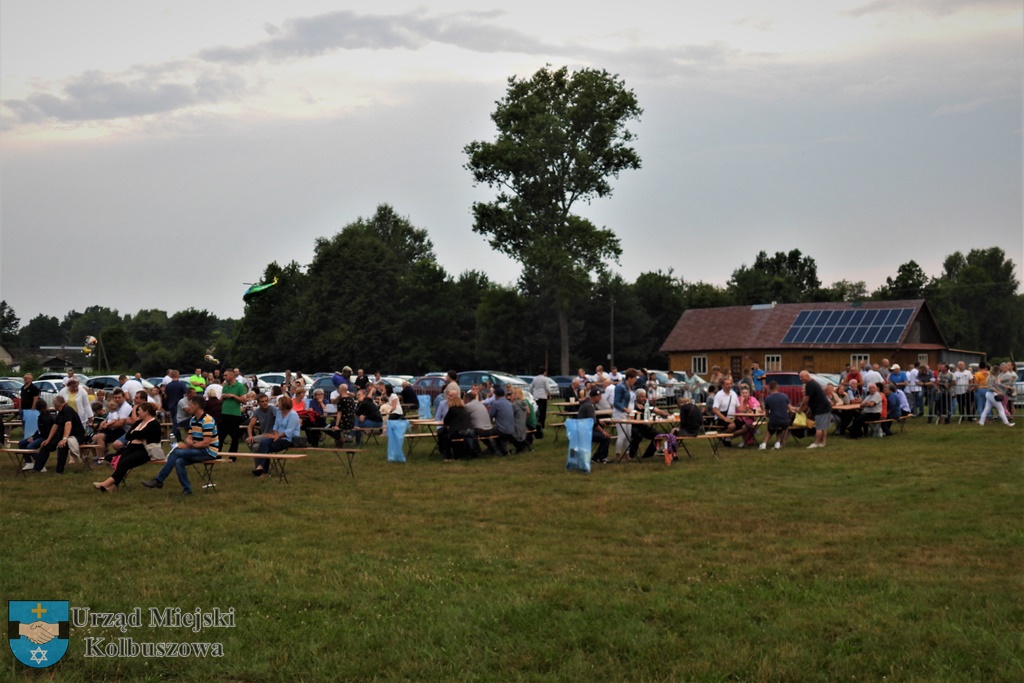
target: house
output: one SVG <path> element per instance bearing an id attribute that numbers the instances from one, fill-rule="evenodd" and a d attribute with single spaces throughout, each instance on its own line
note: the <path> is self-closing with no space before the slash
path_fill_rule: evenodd
<path id="1" fill-rule="evenodd" d="M 662 345 L 661 351 L 668 354 L 670 370 L 704 375 L 715 366 L 737 378 L 756 361 L 766 370 L 807 371 L 821 373 L 839 373 L 862 360 L 874 364 L 885 358 L 906 368 L 917 362 L 934 367 L 939 362 L 977 362 L 985 358 L 983 353 L 950 349 L 925 300 L 915 300 L 842 303 L 772 304 L 686 310 Z"/>

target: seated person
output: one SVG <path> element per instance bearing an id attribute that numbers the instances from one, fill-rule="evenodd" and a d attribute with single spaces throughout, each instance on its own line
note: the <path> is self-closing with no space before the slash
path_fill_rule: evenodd
<path id="1" fill-rule="evenodd" d="M 791 409 L 790 401 L 787 395 L 779 390 L 777 381 L 769 381 L 768 386 L 768 395 L 764 400 L 765 411 L 768 419 L 767 426 L 767 435 L 759 448 L 763 450 L 767 449 L 768 440 L 773 434 L 775 438 L 774 449 L 781 449 L 786 439 L 791 422 Z"/>
<path id="2" fill-rule="evenodd" d="M 403 380 L 400 395 L 400 399 L 403 404 L 414 406 L 418 406 L 418 396 L 415 390 L 408 381 Z"/>
<path id="3" fill-rule="evenodd" d="M 56 412 L 54 418 L 54 424 L 47 438 L 40 444 L 39 451 L 36 455 L 33 471 L 38 472 L 46 472 L 45 465 L 51 452 L 56 449 L 58 456 L 56 472 L 62 475 L 69 453 L 78 453 L 79 440 L 84 439 L 85 432 L 78 412 L 71 407 L 61 395 L 54 397 L 53 405 Z"/>
<path id="4" fill-rule="evenodd" d="M 636 458 L 640 446 L 645 438 L 650 441 L 642 457 L 646 459 L 655 456 L 657 445 L 656 438 L 658 434 L 652 426 L 644 424 L 632 425 L 628 452 L 630 460 Z M 649 400 L 645 389 L 636 389 L 634 410 L 638 419 L 647 421 L 652 420 L 657 416 L 668 417 L 668 413 L 653 406 Z"/>
<path id="5" fill-rule="evenodd" d="M 701 432 L 703 428 L 703 415 L 700 408 L 691 398 L 683 397 L 678 402 L 680 411 L 679 416 L 679 425 L 675 431 L 678 436 L 698 436 Z"/>
<path id="6" fill-rule="evenodd" d="M 360 429 L 381 429 L 383 426 L 383 417 L 377 405 L 367 392 L 361 390 L 357 392 L 356 419 L 356 427 Z M 356 431 L 356 444 L 361 443 L 362 432 Z"/>
<path id="7" fill-rule="evenodd" d="M 893 384 L 886 382 L 883 386 L 883 395 L 886 401 L 886 414 L 889 419 L 897 419 L 902 416 L 898 392 Z M 887 436 L 892 436 L 891 428 L 893 423 L 888 422 L 882 425 L 882 433 Z"/>
<path id="8" fill-rule="evenodd" d="M 326 426 L 326 416 L 328 412 L 328 405 L 325 399 L 323 389 L 316 389 L 310 402 L 309 409 L 307 415 L 308 419 L 302 421 L 302 425 L 309 443 L 313 447 L 318 447 L 321 433 L 318 429 Z"/>
<path id="9" fill-rule="evenodd" d="M 494 430 L 498 437 L 496 447 L 499 455 L 507 455 L 506 443 L 515 443 L 515 425 L 512 405 L 505 397 L 505 389 L 499 386 L 493 390 L 494 399 L 488 408 L 488 412 L 494 423 Z"/>
<path id="10" fill-rule="evenodd" d="M 190 418 L 187 437 L 169 452 L 166 463 L 155 478 L 141 482 L 144 487 L 151 488 L 162 488 L 164 482 L 173 469 L 176 473 L 183 490 L 181 496 L 193 495 L 187 472 L 187 465 L 218 458 L 220 441 L 215 420 L 205 410 L 206 399 L 201 395 L 193 395 L 189 400 L 189 409 Z"/>
<path id="11" fill-rule="evenodd" d="M 607 463 L 608 454 L 611 438 L 609 434 L 601 424 L 596 415 L 596 405 L 601 401 L 604 392 L 599 388 L 591 388 L 589 399 L 581 403 L 576 419 L 594 419 L 592 434 L 592 443 L 597 444 L 592 456 L 592 462 Z"/>
<path id="12" fill-rule="evenodd" d="M 448 409 L 445 415 L 443 429 L 438 429 L 438 447 L 446 460 L 479 455 L 479 447 L 471 416 L 461 398 L 453 394 L 448 400 Z M 460 439 L 460 443 L 452 443 L 452 439 Z"/>
<path id="13" fill-rule="evenodd" d="M 525 399 L 523 389 L 517 386 L 509 389 L 509 402 L 512 406 L 514 430 L 512 439 L 513 445 L 517 453 L 532 449 L 532 436 L 528 431 L 527 423 L 529 419 L 530 409 Z"/>
<path id="14" fill-rule="evenodd" d="M 880 420 L 882 408 L 881 404 L 883 397 L 878 391 L 877 385 L 873 384 L 868 387 L 868 392 L 861 402 L 861 411 L 855 417 L 848 436 L 853 439 L 869 435 L 865 423 Z"/>
<path id="15" fill-rule="evenodd" d="M 252 416 L 247 427 L 246 442 L 252 452 L 258 452 L 260 442 L 270 437 L 266 436 L 272 431 L 278 415 L 278 410 L 276 406 L 271 405 L 270 397 L 263 393 L 257 395 L 257 406 L 252 412 Z"/>
<path id="16" fill-rule="evenodd" d="M 278 411 L 273 428 L 259 444 L 258 452 L 263 454 L 278 453 L 291 447 L 300 432 L 301 423 L 297 413 L 293 408 L 294 404 L 291 398 L 283 395 L 278 401 Z M 252 473 L 254 477 L 263 477 L 269 471 L 270 461 L 262 458 L 256 460 L 255 467 Z"/>
<path id="17" fill-rule="evenodd" d="M 148 401 L 137 406 L 140 419 L 126 435 L 127 443 L 121 453 L 112 476 L 101 482 L 94 482 L 92 486 L 102 492 L 115 491 L 130 470 L 148 462 L 151 458 L 151 452 L 146 446 L 150 444 L 156 444 L 158 449 L 161 439 L 161 430 L 157 415 L 157 406 Z"/>
<path id="18" fill-rule="evenodd" d="M 739 444 L 741 448 L 755 443 L 754 434 L 754 417 L 747 415 L 739 415 L 737 418 L 737 426 L 736 435 L 741 437 L 745 440 Z M 740 391 L 740 395 L 737 410 L 738 413 L 755 413 L 759 411 L 761 406 L 758 400 L 752 396 L 750 387 L 744 384 Z"/>
<path id="19" fill-rule="evenodd" d="M 483 440 L 487 453 L 492 455 L 497 452 L 492 441 L 489 437 L 496 435 L 488 409 L 478 398 L 476 391 L 470 390 L 466 394 L 464 403 L 466 410 L 470 417 L 472 427 L 478 440 Z"/>
<path id="20" fill-rule="evenodd" d="M 116 441 L 125 433 L 127 422 L 131 414 L 131 406 L 126 401 L 122 390 L 119 388 L 112 391 L 111 400 L 107 402 L 107 413 L 93 437 L 93 443 L 99 446 L 101 456 L 105 457 L 108 445 Z"/>
<path id="21" fill-rule="evenodd" d="M 725 377 L 722 382 L 721 390 L 715 394 L 713 405 L 713 411 L 716 418 L 716 423 L 720 432 L 728 436 L 722 439 L 722 444 L 730 447 L 732 434 L 739 428 L 741 423 L 736 419 L 735 414 L 740 400 L 732 388 L 733 383 L 731 377 Z"/>
<path id="22" fill-rule="evenodd" d="M 55 427 L 54 417 L 50 413 L 49 408 L 43 399 L 37 396 L 34 401 L 33 409 L 39 413 L 37 426 L 37 430 L 32 434 L 18 441 L 18 448 L 24 450 L 38 450 L 51 434 Z M 24 463 L 22 468 L 25 472 L 34 468 L 34 460 L 31 454 L 23 454 Z"/>
<path id="23" fill-rule="evenodd" d="M 351 394 L 347 385 L 339 385 L 335 401 L 337 408 L 333 424 L 334 430 L 333 434 L 336 442 L 336 446 L 340 447 L 344 441 L 355 438 L 352 433 L 355 428 L 356 414 L 356 402 Z"/>

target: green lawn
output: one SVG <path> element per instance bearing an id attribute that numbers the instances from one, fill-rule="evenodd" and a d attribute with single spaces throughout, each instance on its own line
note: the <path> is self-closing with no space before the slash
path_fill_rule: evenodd
<path id="1" fill-rule="evenodd" d="M 180 500 L 174 475 L 163 490 L 142 489 L 138 472 L 124 492 L 103 496 L 90 488 L 96 471 L 14 478 L 8 462 L 1 462 L 0 599 L 62 600 L 100 612 L 159 607 L 236 609 L 236 628 L 219 630 L 72 628 L 70 651 L 58 665 L 39 672 L 20 665 L 3 647 L 0 679 L 79 681 L 314 681 L 367 680 L 547 681 L 1022 681 L 1024 429 L 993 425 L 912 426 L 892 439 L 832 440 L 826 450 L 725 450 L 716 462 L 702 443 L 693 461 L 596 466 L 591 476 L 565 472 L 565 441 L 555 448 L 548 437 L 534 454 L 445 464 L 422 447 L 407 465 L 387 464 L 381 447 L 357 458 L 355 480 L 340 477 L 344 467 L 329 455 L 291 464 L 288 484 L 251 479 L 249 462 L 220 466 L 218 491 Z M 85 638 L 123 636 L 139 641 L 221 642 L 223 658 L 85 658 Z"/>

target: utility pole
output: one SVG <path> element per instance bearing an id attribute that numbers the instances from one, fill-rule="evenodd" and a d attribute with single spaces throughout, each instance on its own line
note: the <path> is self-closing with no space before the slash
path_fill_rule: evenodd
<path id="1" fill-rule="evenodd" d="M 608 358 L 609 362 L 609 371 L 614 365 L 614 312 L 615 300 L 613 295 L 610 299 L 611 312 L 610 317 L 610 350 Z"/>

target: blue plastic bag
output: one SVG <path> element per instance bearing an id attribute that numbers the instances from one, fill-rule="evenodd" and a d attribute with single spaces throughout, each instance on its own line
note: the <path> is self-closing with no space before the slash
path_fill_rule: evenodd
<path id="1" fill-rule="evenodd" d="M 419 408 L 418 409 L 419 419 L 432 419 L 431 401 L 431 397 L 428 395 L 417 395 Z"/>
<path id="2" fill-rule="evenodd" d="M 23 430 L 24 438 L 29 438 L 35 434 L 38 430 L 39 411 L 32 409 L 25 409 L 23 412 Z M 49 435 L 42 435 L 45 438 Z"/>
<path id="3" fill-rule="evenodd" d="M 403 419 L 389 419 L 386 424 L 387 442 L 387 460 L 390 462 L 406 462 L 404 451 L 404 439 L 408 426 L 408 421 Z"/>
<path id="4" fill-rule="evenodd" d="M 591 457 L 592 437 L 594 425 L 594 418 L 579 419 L 569 418 L 564 421 L 569 443 L 566 470 L 576 469 L 589 474 L 591 470 Z"/>

